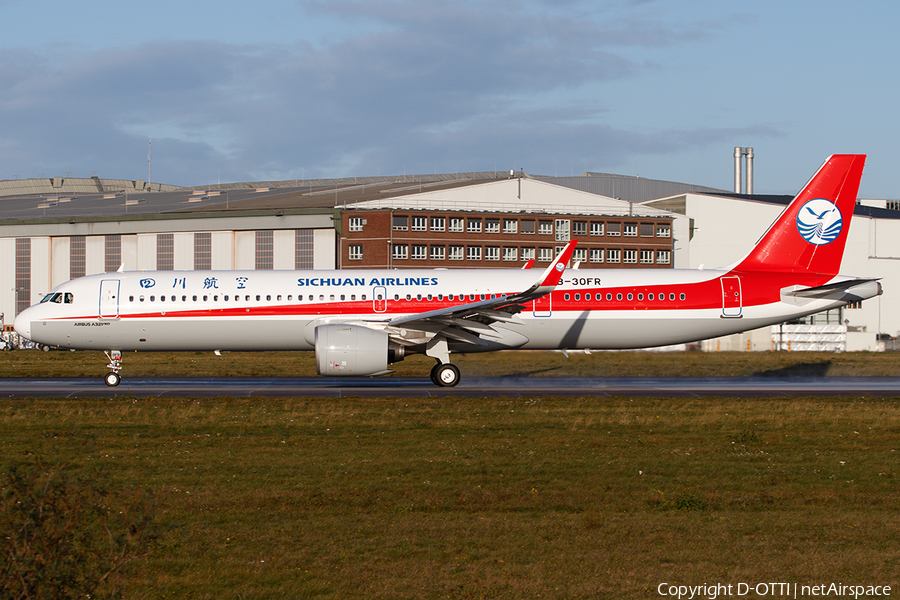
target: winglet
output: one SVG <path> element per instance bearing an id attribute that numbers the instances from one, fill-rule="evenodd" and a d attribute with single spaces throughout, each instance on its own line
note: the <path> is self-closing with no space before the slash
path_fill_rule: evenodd
<path id="1" fill-rule="evenodd" d="M 544 272 L 541 277 L 539 287 L 554 287 L 558 285 L 561 280 L 567 264 L 571 258 L 578 240 L 571 240 L 564 248 L 556 258 Z"/>

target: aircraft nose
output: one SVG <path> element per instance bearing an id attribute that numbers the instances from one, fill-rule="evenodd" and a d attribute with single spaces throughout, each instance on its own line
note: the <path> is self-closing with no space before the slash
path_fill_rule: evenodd
<path id="1" fill-rule="evenodd" d="M 31 320 L 27 313 L 29 313 L 28 308 L 17 315 L 14 320 L 14 328 L 18 335 L 30 340 L 31 336 L 30 325 L 31 327 Z"/>

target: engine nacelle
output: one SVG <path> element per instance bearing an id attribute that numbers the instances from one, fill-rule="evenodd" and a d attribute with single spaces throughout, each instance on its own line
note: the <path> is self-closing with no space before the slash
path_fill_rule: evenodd
<path id="1" fill-rule="evenodd" d="M 398 362 L 404 358 L 403 346 L 391 345 L 387 332 L 371 329 L 363 326 L 347 324 L 329 324 L 315 327 L 315 346 L 316 366 L 318 375 L 337 376 L 365 376 L 385 374 L 390 372 L 387 367 L 389 363 Z"/>

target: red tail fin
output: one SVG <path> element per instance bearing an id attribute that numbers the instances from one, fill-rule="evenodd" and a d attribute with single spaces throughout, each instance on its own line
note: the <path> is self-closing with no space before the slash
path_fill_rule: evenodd
<path id="1" fill-rule="evenodd" d="M 735 270 L 810 272 L 825 274 L 838 274 L 853 212 L 866 156 L 862 155 L 832 155 L 782 213 L 749 254 L 736 266 Z"/>

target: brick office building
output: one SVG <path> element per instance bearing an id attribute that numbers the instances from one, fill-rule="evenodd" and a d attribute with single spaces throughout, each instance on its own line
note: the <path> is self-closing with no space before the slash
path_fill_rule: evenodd
<path id="1" fill-rule="evenodd" d="M 550 263 L 568 240 L 579 239 L 573 261 L 581 263 L 580 268 L 673 268 L 673 215 L 667 212 L 531 180 L 513 179 L 508 181 L 481 183 L 465 187 L 347 205 L 341 212 L 339 260 L 342 269 L 381 268 L 516 268 L 532 258 L 537 266 Z"/>
<path id="2" fill-rule="evenodd" d="M 494 212 L 455 212 L 435 210 L 374 209 L 342 212 L 341 268 L 412 268 L 459 267 L 466 268 L 515 267 L 528 260 L 549 264 L 565 243 L 572 239 L 580 240 L 572 260 L 583 268 L 672 268 L 672 219 L 668 217 L 600 216 L 550 213 Z"/>

